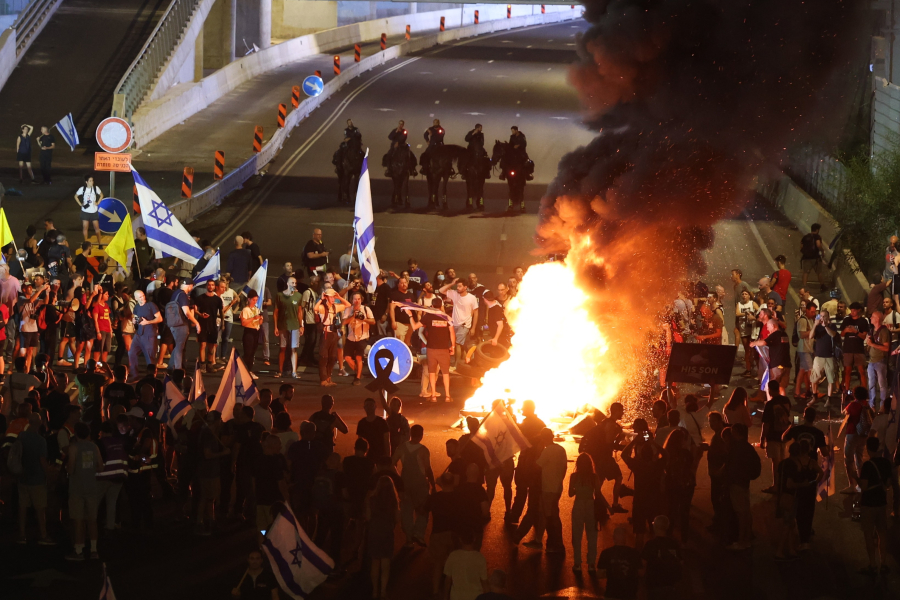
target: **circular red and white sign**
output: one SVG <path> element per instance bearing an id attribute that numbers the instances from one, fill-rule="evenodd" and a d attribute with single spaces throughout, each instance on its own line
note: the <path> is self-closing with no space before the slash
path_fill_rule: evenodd
<path id="1" fill-rule="evenodd" d="M 112 153 L 119 153 L 129 148 L 132 142 L 132 131 L 130 126 L 125 120 L 115 117 L 109 117 L 100 122 L 96 131 L 96 139 L 100 147 L 106 151 Z"/>

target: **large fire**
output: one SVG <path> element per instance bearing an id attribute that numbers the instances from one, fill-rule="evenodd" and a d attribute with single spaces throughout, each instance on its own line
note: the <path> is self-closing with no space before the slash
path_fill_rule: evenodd
<path id="1" fill-rule="evenodd" d="M 509 359 L 484 375 L 481 386 L 466 403 L 466 411 L 488 411 L 495 400 L 513 400 L 516 410 L 524 400 L 535 400 L 538 415 L 546 421 L 564 414 L 578 412 L 588 405 L 604 410 L 612 403 L 624 381 L 624 375 L 606 355 L 609 347 L 592 314 L 590 297 L 577 283 L 574 262 L 550 262 L 532 266 L 526 273 L 516 296 L 506 309 L 506 315 L 514 333 Z"/>

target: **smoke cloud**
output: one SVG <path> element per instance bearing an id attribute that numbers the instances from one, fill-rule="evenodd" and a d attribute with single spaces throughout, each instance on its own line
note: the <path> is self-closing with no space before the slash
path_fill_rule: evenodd
<path id="1" fill-rule="evenodd" d="M 545 253 L 569 253 L 569 259 L 580 262 L 603 307 L 600 328 L 615 341 L 624 342 L 622 314 L 653 315 L 674 297 L 677 282 L 706 273 L 702 253 L 713 246 L 713 223 L 738 212 L 753 195 L 753 178 L 764 162 L 777 161 L 783 151 L 805 136 L 829 129 L 830 115 L 843 103 L 845 91 L 830 83 L 836 70 L 862 69 L 859 49 L 867 47 L 864 2 L 830 0 L 592 0 L 585 3 L 585 19 L 593 25 L 579 42 L 579 59 L 570 72 L 570 83 L 579 91 L 589 127 L 599 132 L 594 141 L 564 157 L 543 201 L 537 241 Z M 603 293 L 609 282 L 614 282 L 615 294 Z M 651 318 L 634 325 L 649 326 Z"/>

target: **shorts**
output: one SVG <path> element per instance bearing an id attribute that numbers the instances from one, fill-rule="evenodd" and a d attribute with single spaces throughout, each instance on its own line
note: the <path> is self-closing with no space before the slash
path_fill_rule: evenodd
<path id="1" fill-rule="evenodd" d="M 441 531 L 443 532 L 432 533 L 428 543 L 428 553 L 435 564 L 443 564 L 455 548 L 453 531 Z"/>
<path id="2" fill-rule="evenodd" d="M 83 494 L 75 494 L 70 491 L 68 500 L 69 516 L 74 519 L 91 521 L 96 519 L 98 511 L 99 501 L 99 497 Z"/>
<path id="3" fill-rule="evenodd" d="M 766 457 L 774 461 L 779 462 L 783 460 L 785 456 L 785 443 L 781 441 L 766 440 L 766 447 L 765 449 Z"/>
<path id="4" fill-rule="evenodd" d="M 171 330 L 168 326 L 163 326 L 160 332 L 160 344 L 164 344 L 170 348 L 174 347 L 175 343 L 174 337 Z"/>
<path id="5" fill-rule="evenodd" d="M 299 347 L 299 343 L 300 337 L 299 330 L 283 330 L 279 331 L 280 347 L 285 348 L 289 347 L 295 349 Z"/>
<path id="6" fill-rule="evenodd" d="M 454 326 L 455 336 L 457 345 L 465 346 L 467 342 L 468 335 L 471 329 L 463 326 Z"/>
<path id="7" fill-rule="evenodd" d="M 110 352 L 111 348 L 112 334 L 111 332 L 105 332 L 101 331 L 99 333 L 101 337 L 99 341 L 94 343 L 93 352 Z"/>
<path id="8" fill-rule="evenodd" d="M 47 484 L 29 485 L 19 483 L 18 488 L 20 506 L 25 507 L 33 506 L 34 508 L 39 510 L 47 507 Z"/>
<path id="9" fill-rule="evenodd" d="M 200 490 L 200 501 L 212 501 L 219 499 L 221 487 L 221 482 L 219 477 L 215 477 L 213 478 L 198 478 Z"/>
<path id="10" fill-rule="evenodd" d="M 599 460 L 596 466 L 597 474 L 601 479 L 601 481 L 610 480 L 622 480 L 622 475 L 621 468 L 612 456 L 605 456 Z"/>
<path id="11" fill-rule="evenodd" d="M 779 499 L 777 508 L 776 509 L 776 517 L 779 517 L 785 525 L 790 525 L 796 518 L 797 512 L 796 507 L 797 503 L 794 495 L 782 493 Z"/>
<path id="12" fill-rule="evenodd" d="M 812 382 L 817 382 L 821 381 L 823 377 L 827 378 L 827 382 L 832 385 L 835 381 L 835 362 L 834 358 L 828 357 L 815 357 L 813 361 L 813 366 L 810 378 Z"/>
<path id="13" fill-rule="evenodd" d="M 84 222 L 99 221 L 99 212 L 88 212 L 81 209 L 81 220 Z"/>
<path id="14" fill-rule="evenodd" d="M 811 259 L 801 259 L 801 270 L 804 275 L 808 274 L 814 270 L 817 270 L 820 263 L 820 258 L 817 258 Z"/>
<path id="15" fill-rule="evenodd" d="M 737 515 L 747 515 L 751 514 L 750 494 L 750 490 L 741 486 L 733 484 L 729 486 L 729 496 L 732 508 Z"/>
<path id="16" fill-rule="evenodd" d="M 39 332 L 20 332 L 21 347 L 26 348 L 33 348 L 39 346 Z"/>
<path id="17" fill-rule="evenodd" d="M 216 344 L 218 339 L 218 329 L 215 322 L 209 322 L 199 321 L 200 325 L 200 329 L 197 335 L 197 339 L 198 343 Z"/>
<path id="18" fill-rule="evenodd" d="M 29 163 L 33 161 L 30 154 L 26 154 L 18 153 L 16 157 L 17 162 L 25 162 Z"/>
<path id="19" fill-rule="evenodd" d="M 8 338 L 4 337 L 0 342 L 0 354 L 5 353 L 7 346 L 7 344 Z"/>
<path id="20" fill-rule="evenodd" d="M 271 510 L 271 505 L 257 505 L 256 510 L 256 526 L 259 531 L 266 531 L 273 522 Z"/>
<path id="21" fill-rule="evenodd" d="M 394 333 L 394 337 L 403 341 L 406 343 L 406 339 L 410 329 L 410 325 L 398 322 L 397 323 L 397 328 Z"/>
<path id="22" fill-rule="evenodd" d="M 865 535 L 873 535 L 877 532 L 884 532 L 888 530 L 887 513 L 887 506 L 882 506 L 878 507 L 860 506 L 861 516 L 860 523 Z"/>
<path id="23" fill-rule="evenodd" d="M 860 367 L 867 368 L 867 360 L 865 354 L 859 353 L 851 353 L 843 352 L 843 364 L 845 368 Z"/>
<path id="24" fill-rule="evenodd" d="M 347 339 L 344 345 L 344 356 L 353 358 L 362 357 L 365 355 L 365 349 L 368 344 L 368 340 L 362 340 L 354 341 Z"/>
<path id="25" fill-rule="evenodd" d="M 61 321 L 60 326 L 60 334 L 61 338 L 76 338 L 76 330 L 74 322 Z"/>
<path id="26" fill-rule="evenodd" d="M 798 369 L 805 371 L 809 371 L 812 369 L 813 355 L 809 353 L 805 352 L 797 352 L 796 356 L 798 363 Z"/>
<path id="27" fill-rule="evenodd" d="M 427 363 L 429 374 L 434 373 L 436 374 L 439 366 L 443 374 L 449 374 L 450 364 L 450 349 L 430 348 L 426 350 Z"/>
<path id="28" fill-rule="evenodd" d="M 769 369 L 770 381 L 778 381 L 786 371 L 783 367 L 774 367 Z"/>

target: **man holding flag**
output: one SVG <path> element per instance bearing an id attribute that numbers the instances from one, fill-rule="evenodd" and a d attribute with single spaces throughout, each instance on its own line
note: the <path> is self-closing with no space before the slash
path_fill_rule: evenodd
<path id="1" fill-rule="evenodd" d="M 368 149 L 361 168 L 356 201 L 354 221 L 353 225 L 359 264 L 362 278 L 366 286 L 366 290 L 369 294 L 373 294 L 377 285 L 376 278 L 380 272 L 375 251 L 374 219 L 372 205 L 372 199 L 369 173 L 367 163 Z"/>

